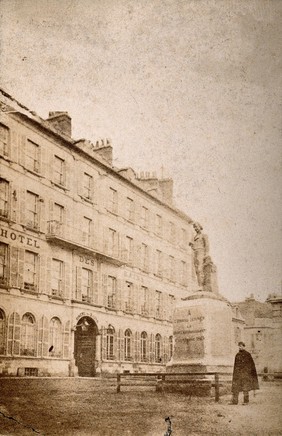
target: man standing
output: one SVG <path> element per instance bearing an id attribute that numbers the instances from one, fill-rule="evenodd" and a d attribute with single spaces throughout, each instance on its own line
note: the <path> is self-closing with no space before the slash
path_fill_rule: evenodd
<path id="1" fill-rule="evenodd" d="M 249 404 L 249 391 L 259 389 L 258 380 L 255 364 L 252 357 L 250 353 L 245 350 L 245 345 L 243 341 L 238 343 L 239 348 L 239 352 L 236 354 L 235 358 L 233 375 L 232 386 L 233 399 L 231 404 L 238 404 L 239 392 L 243 392 L 244 400 L 243 404 Z"/>

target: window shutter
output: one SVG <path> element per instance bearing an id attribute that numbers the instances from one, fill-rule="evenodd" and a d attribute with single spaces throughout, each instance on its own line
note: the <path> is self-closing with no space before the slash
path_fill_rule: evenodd
<path id="1" fill-rule="evenodd" d="M 168 320 L 169 316 L 169 312 L 171 308 L 169 306 L 169 298 L 167 293 L 164 293 L 163 296 L 163 318 L 164 320 Z"/>
<path id="2" fill-rule="evenodd" d="M 95 304 L 99 304 L 98 301 L 98 272 L 94 270 L 93 273 L 93 303 Z"/>
<path id="3" fill-rule="evenodd" d="M 134 223 L 135 223 L 140 226 L 141 224 L 141 205 L 138 201 L 134 201 L 134 217 L 133 219 Z"/>
<path id="4" fill-rule="evenodd" d="M 124 359 L 124 333 L 122 329 L 119 329 L 120 345 L 120 361 L 123 361 Z"/>
<path id="5" fill-rule="evenodd" d="M 151 363 L 154 362 L 155 358 L 154 360 L 155 341 L 154 334 L 151 333 L 150 335 L 149 344 L 149 359 Z"/>
<path id="6" fill-rule="evenodd" d="M 137 240 L 134 244 L 134 266 L 137 268 L 141 269 L 141 261 L 142 263 L 141 254 L 141 245 L 137 243 Z"/>
<path id="7" fill-rule="evenodd" d="M 154 317 L 155 315 L 155 290 L 151 289 L 148 289 L 149 297 L 149 315 L 150 317 Z"/>
<path id="8" fill-rule="evenodd" d="M 20 353 L 20 317 L 18 313 L 15 312 L 10 315 L 8 323 L 8 354 L 11 355 L 19 355 Z"/>
<path id="9" fill-rule="evenodd" d="M 107 356 L 107 329 L 102 326 L 102 335 L 101 339 L 102 343 L 102 360 L 106 360 Z"/>
<path id="10" fill-rule="evenodd" d="M 44 146 L 40 146 L 39 153 L 39 166 L 40 174 L 45 177 L 47 176 L 47 151 Z"/>
<path id="11" fill-rule="evenodd" d="M 49 324 L 47 319 L 44 315 L 42 318 L 43 333 L 42 342 L 43 347 L 42 348 L 42 357 L 47 357 L 49 352 L 48 353 L 49 345 Z"/>
<path id="12" fill-rule="evenodd" d="M 113 340 L 113 350 L 114 360 L 117 360 L 118 352 L 117 335 L 115 330 L 114 329 Z"/>
<path id="13" fill-rule="evenodd" d="M 10 214 L 11 220 L 17 222 L 17 192 L 14 185 L 11 182 L 10 185 L 9 197 L 10 203 Z"/>
<path id="14" fill-rule="evenodd" d="M 25 287 L 24 286 L 24 268 L 25 254 L 25 250 L 20 248 L 18 250 L 18 286 L 21 288 Z"/>
<path id="15" fill-rule="evenodd" d="M 82 271 L 81 267 L 76 267 L 76 281 L 75 298 L 77 300 L 81 300 L 82 297 L 81 296 L 82 276 L 81 278 L 82 272 Z"/>
<path id="16" fill-rule="evenodd" d="M 103 274 L 102 277 L 102 286 L 103 300 L 103 304 L 106 308 L 108 305 L 107 297 L 108 295 L 108 291 L 107 287 L 108 283 L 108 278 L 106 274 Z"/>
<path id="17" fill-rule="evenodd" d="M 39 205 L 38 203 L 39 209 L 39 227 L 41 232 L 45 233 L 46 231 L 46 223 L 45 202 L 43 198 L 41 197 L 39 197 L 38 202 L 39 200 Z"/>
<path id="18" fill-rule="evenodd" d="M 43 294 L 46 293 L 45 287 L 46 283 L 45 277 L 46 273 L 46 256 L 43 254 L 42 254 L 40 255 L 39 256 L 40 263 L 39 268 L 39 288 L 38 292 L 39 294 Z"/>
<path id="19" fill-rule="evenodd" d="M 22 135 L 18 135 L 18 139 L 19 153 L 19 163 L 20 165 L 25 166 L 25 155 L 26 141 L 26 137 Z"/>
<path id="20" fill-rule="evenodd" d="M 120 253 L 121 259 L 122 261 L 126 261 L 128 260 L 128 256 L 126 248 L 126 237 L 124 234 L 120 239 Z"/>
<path id="21" fill-rule="evenodd" d="M 137 355 L 137 359 L 136 359 L 138 362 L 141 361 L 141 347 L 140 336 L 140 332 L 136 332 L 136 343 Z"/>
<path id="22" fill-rule="evenodd" d="M 46 159 L 47 162 L 47 159 L 49 163 L 48 168 L 48 173 L 47 178 L 49 178 L 51 182 L 52 181 L 54 182 L 53 178 L 53 174 L 54 158 L 54 154 L 51 152 L 49 156 L 50 157 Z"/>
<path id="23" fill-rule="evenodd" d="M 136 283 L 137 284 L 133 284 L 132 297 L 132 305 L 134 313 L 139 313 L 139 309 L 140 303 L 139 305 L 140 290 L 140 286 Z"/>
<path id="24" fill-rule="evenodd" d="M 46 276 L 45 291 L 47 295 L 51 295 L 51 275 L 52 259 L 49 257 L 47 257 L 46 262 Z"/>
<path id="25" fill-rule="evenodd" d="M 65 358 L 69 358 L 70 340 L 70 321 L 68 321 L 65 325 L 64 331 L 63 346 L 63 357 Z"/>
<path id="26" fill-rule="evenodd" d="M 14 130 L 10 130 L 10 142 L 9 147 L 11 160 L 16 163 L 18 163 L 19 159 L 18 158 L 18 148 L 19 150 L 18 143 L 18 133 Z"/>
<path id="27" fill-rule="evenodd" d="M 18 281 L 19 276 L 18 275 L 18 248 L 14 247 L 15 246 L 10 246 L 10 281 L 11 287 L 17 287 L 19 286 Z"/>
<path id="28" fill-rule="evenodd" d="M 168 338 L 165 336 L 163 339 L 163 362 L 165 365 L 168 361 Z"/>
<path id="29" fill-rule="evenodd" d="M 103 249 L 102 249 L 105 254 L 108 254 L 108 250 L 109 246 L 108 241 L 109 232 L 108 228 L 104 227 L 103 230 Z"/>
<path id="30" fill-rule="evenodd" d="M 122 289 L 123 281 L 121 279 L 117 279 L 117 296 L 116 301 L 117 303 L 116 308 L 117 310 L 121 310 L 122 308 Z"/>
<path id="31" fill-rule="evenodd" d="M 70 296 L 71 288 L 71 266 L 69 262 L 64 262 L 64 267 L 62 285 L 63 296 L 68 299 L 72 298 L 71 294 Z"/>
<path id="32" fill-rule="evenodd" d="M 24 189 L 20 189 L 19 192 L 19 199 L 18 197 L 20 212 L 20 222 L 22 225 L 26 225 L 26 219 L 25 215 L 26 207 L 26 192 Z"/>

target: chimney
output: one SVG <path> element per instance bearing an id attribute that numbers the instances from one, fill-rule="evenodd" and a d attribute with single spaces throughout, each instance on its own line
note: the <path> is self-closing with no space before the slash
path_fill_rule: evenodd
<path id="1" fill-rule="evenodd" d="M 47 120 L 58 132 L 70 137 L 71 137 L 72 132 L 71 127 L 71 118 L 68 114 L 68 112 L 54 111 L 56 112 L 49 112 L 49 116 Z"/>
<path id="2" fill-rule="evenodd" d="M 171 179 L 160 179 L 159 182 L 159 187 L 162 194 L 163 201 L 171 205 L 172 205 L 173 201 L 173 180 Z"/>

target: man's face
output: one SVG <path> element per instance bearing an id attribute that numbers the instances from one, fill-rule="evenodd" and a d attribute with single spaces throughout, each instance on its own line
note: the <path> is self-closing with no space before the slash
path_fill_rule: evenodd
<path id="1" fill-rule="evenodd" d="M 245 349 L 244 345 L 242 343 L 241 345 L 240 343 L 239 348 L 240 351 Z"/>
<path id="2" fill-rule="evenodd" d="M 196 232 L 199 233 L 200 232 L 200 228 L 197 224 L 193 224 L 195 225 L 193 226 Z"/>

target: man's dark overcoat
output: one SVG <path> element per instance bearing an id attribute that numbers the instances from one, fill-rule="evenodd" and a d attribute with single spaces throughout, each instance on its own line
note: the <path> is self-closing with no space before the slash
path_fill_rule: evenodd
<path id="1" fill-rule="evenodd" d="M 259 389 L 258 379 L 255 364 L 252 357 L 250 353 L 245 350 L 241 350 L 236 354 L 235 358 L 233 375 L 232 386 L 232 392 L 237 392 L 255 390 Z"/>

